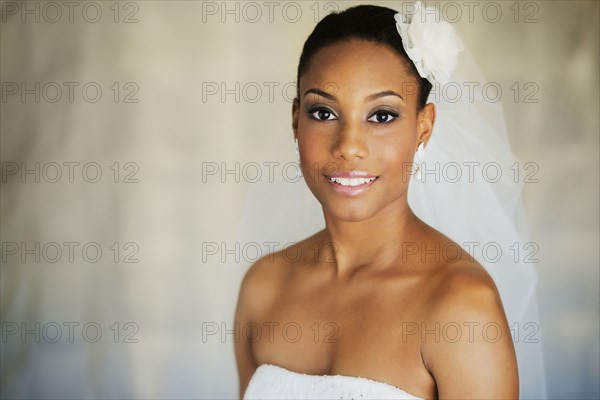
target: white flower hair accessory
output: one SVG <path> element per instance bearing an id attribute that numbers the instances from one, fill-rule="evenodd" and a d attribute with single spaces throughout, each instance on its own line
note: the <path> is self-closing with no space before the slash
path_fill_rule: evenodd
<path id="1" fill-rule="evenodd" d="M 447 84 L 458 62 L 458 55 L 464 48 L 460 39 L 449 22 L 442 20 L 435 8 L 427 8 L 419 1 L 414 4 L 415 12 L 404 16 L 401 12 L 394 15 L 398 32 L 402 39 L 403 46 L 407 54 L 413 62 L 421 77 L 428 79 L 433 85 L 436 81 L 442 84 Z"/>

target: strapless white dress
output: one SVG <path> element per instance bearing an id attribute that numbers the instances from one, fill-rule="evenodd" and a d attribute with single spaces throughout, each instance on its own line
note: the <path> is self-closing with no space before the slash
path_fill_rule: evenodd
<path id="1" fill-rule="evenodd" d="M 267 399 L 316 399 L 320 400 L 327 399 L 399 399 L 422 400 L 421 398 L 413 396 L 394 386 L 367 378 L 337 375 L 310 375 L 296 372 L 271 364 L 262 364 L 257 368 L 250 381 L 243 398 L 244 400 Z"/>

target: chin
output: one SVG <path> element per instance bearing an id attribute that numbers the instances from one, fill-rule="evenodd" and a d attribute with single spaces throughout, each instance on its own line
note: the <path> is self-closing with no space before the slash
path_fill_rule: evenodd
<path id="1" fill-rule="evenodd" d="M 355 202 L 352 204 L 342 204 L 329 202 L 325 203 L 321 202 L 324 213 L 326 213 L 330 216 L 338 220 L 346 222 L 359 222 L 367 220 L 374 216 L 377 212 L 372 205 L 366 204 L 359 202 Z"/>

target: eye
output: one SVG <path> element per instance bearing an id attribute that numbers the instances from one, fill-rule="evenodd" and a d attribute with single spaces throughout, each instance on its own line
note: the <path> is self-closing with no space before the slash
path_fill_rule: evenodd
<path id="1" fill-rule="evenodd" d="M 385 110 L 380 110 L 376 112 L 368 119 L 368 121 L 380 123 L 388 123 L 396 119 L 399 115 L 399 114 L 391 111 Z"/>
<path id="2" fill-rule="evenodd" d="M 337 119 L 332 111 L 326 108 L 322 107 L 317 107 L 319 108 L 313 108 L 308 111 L 308 114 L 312 116 L 314 118 L 318 120 L 326 121 L 327 120 L 333 120 Z"/>

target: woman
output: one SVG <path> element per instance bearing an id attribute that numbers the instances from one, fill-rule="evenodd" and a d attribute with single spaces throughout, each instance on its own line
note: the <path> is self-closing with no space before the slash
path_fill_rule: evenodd
<path id="1" fill-rule="evenodd" d="M 519 398 L 519 381 L 514 347 L 499 291 L 489 273 L 454 241 L 416 216 L 408 203 L 408 189 L 411 182 L 413 160 L 428 146 L 436 120 L 436 106 L 426 102 L 435 77 L 450 71 L 431 69 L 408 56 L 396 10 L 375 6 L 357 6 L 323 18 L 306 41 L 298 68 L 298 94 L 293 104 L 292 116 L 294 137 L 297 142 L 304 180 L 322 207 L 326 228 L 294 246 L 295 257 L 289 257 L 290 249 L 263 257 L 250 268 L 242 282 L 235 319 L 245 334 L 236 329 L 236 356 L 240 380 L 240 396 L 255 398 Z M 489 326 L 504 334 L 490 336 Z"/>

